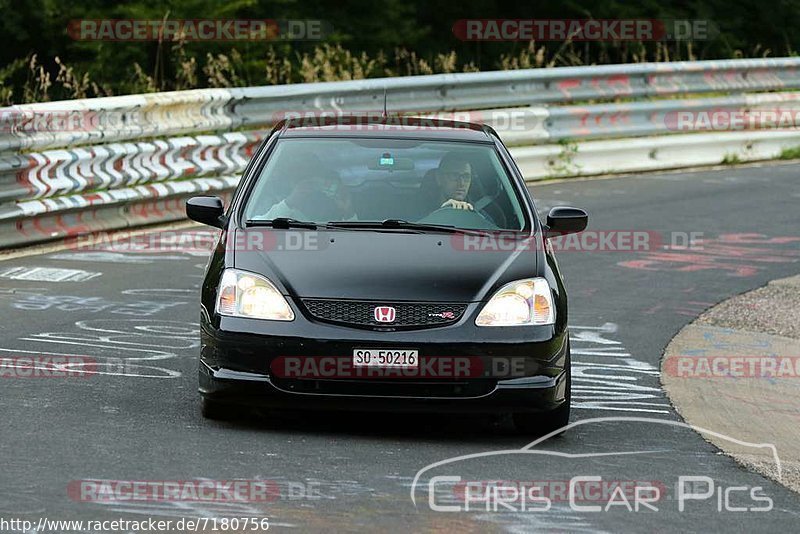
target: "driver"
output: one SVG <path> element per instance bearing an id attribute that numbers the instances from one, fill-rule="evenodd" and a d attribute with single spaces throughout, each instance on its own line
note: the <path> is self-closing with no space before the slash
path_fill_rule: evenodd
<path id="1" fill-rule="evenodd" d="M 473 176 L 472 166 L 460 153 L 449 153 L 442 158 L 436 171 L 436 181 L 439 192 L 436 209 L 449 208 L 474 211 L 473 205 L 466 200 L 468 195 Z"/>

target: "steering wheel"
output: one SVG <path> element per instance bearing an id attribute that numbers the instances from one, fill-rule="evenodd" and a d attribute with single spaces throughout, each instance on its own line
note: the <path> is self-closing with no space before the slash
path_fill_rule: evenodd
<path id="1" fill-rule="evenodd" d="M 473 204 L 474 210 L 482 215 L 489 220 L 493 222 L 498 226 L 505 229 L 508 225 L 507 217 L 503 210 L 495 201 L 499 194 L 494 195 L 487 195 L 477 200 Z"/>
<path id="2" fill-rule="evenodd" d="M 446 206 L 437 209 L 417 222 L 423 223 L 449 225 L 458 227 L 494 230 L 499 228 L 493 222 L 479 212 L 471 210 L 458 209 L 450 206 Z"/>

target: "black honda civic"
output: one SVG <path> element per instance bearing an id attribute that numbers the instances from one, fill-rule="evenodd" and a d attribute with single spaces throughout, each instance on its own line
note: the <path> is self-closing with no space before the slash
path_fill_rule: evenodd
<path id="1" fill-rule="evenodd" d="M 254 153 L 227 208 L 220 197 L 194 197 L 186 202 L 189 218 L 221 229 L 202 284 L 199 386 L 205 418 L 226 419 L 245 406 L 299 410 L 416 411 L 512 414 L 517 428 L 524 433 L 546 433 L 568 424 L 570 405 L 570 349 L 567 322 L 567 298 L 549 237 L 583 231 L 589 219 L 582 209 L 554 207 L 542 224 L 519 169 L 496 133 L 489 126 L 438 119 L 349 116 L 331 121 L 292 119 L 280 122 Z"/>

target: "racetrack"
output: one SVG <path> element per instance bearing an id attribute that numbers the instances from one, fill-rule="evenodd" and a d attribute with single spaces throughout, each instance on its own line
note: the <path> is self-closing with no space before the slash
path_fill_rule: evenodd
<path id="1" fill-rule="evenodd" d="M 728 297 L 800 271 L 800 164 L 540 184 L 530 187 L 540 212 L 564 203 L 587 209 L 592 231 L 648 231 L 666 240 L 699 231 L 703 249 L 627 251 L 563 251 L 558 257 L 569 293 L 573 373 L 573 421 L 589 421 L 536 447 L 562 455 L 518 453 L 531 440 L 516 435 L 507 419 L 379 414 L 270 414 L 227 423 L 208 422 L 200 417 L 197 381 L 199 287 L 206 257 L 195 253 L 87 253 L 70 249 L 0 262 L 0 307 L 4 321 L 1 356 L 78 355 L 96 361 L 99 374 L 77 377 L 0 379 L 6 461 L 0 475 L 0 514 L 10 517 L 80 519 L 269 516 L 271 528 L 296 527 L 306 530 L 488 530 L 527 531 L 535 528 L 614 531 L 671 530 L 790 530 L 800 519 L 800 497 L 761 476 L 747 472 L 690 429 L 666 423 L 679 421 L 659 385 L 659 359 L 672 336 L 704 309 Z M 579 476 L 600 476 L 606 481 L 651 481 L 663 491 L 655 507 L 629 511 L 623 504 L 598 512 L 577 508 L 597 504 L 591 495 L 577 504 L 555 494 L 548 511 L 519 511 L 519 502 L 493 510 L 478 502 L 464 512 L 464 486 L 444 481 L 428 484 L 432 476 L 458 476 L 464 481 L 546 481 L 551 490 Z M 124 481 L 265 480 L 279 490 L 264 502 L 235 503 L 174 500 L 105 501 L 71 491 L 84 480 Z M 705 500 L 677 501 L 676 479 L 690 476 L 711 478 L 715 492 Z M 456 456 L 501 450 L 513 452 L 469 458 L 422 472 L 412 503 L 411 484 L 420 469 Z M 770 511 L 753 511 L 766 503 L 749 494 L 754 487 L 774 503 Z M 429 496 L 436 506 L 459 506 L 460 512 L 432 511 Z M 32 271 L 37 267 L 85 271 Z"/>

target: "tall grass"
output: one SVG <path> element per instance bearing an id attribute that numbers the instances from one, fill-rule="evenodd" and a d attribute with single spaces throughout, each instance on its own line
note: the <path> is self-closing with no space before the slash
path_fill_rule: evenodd
<path id="1" fill-rule="evenodd" d="M 321 44 L 306 52 L 283 53 L 271 46 L 255 57 L 249 52 L 246 57 L 234 47 L 227 53 L 192 55 L 187 51 L 185 42 L 178 40 L 160 44 L 154 65 L 147 67 L 134 62 L 130 78 L 126 80 L 103 79 L 102 73 L 77 70 L 57 56 L 50 61 L 44 62 L 35 54 L 17 60 L 0 70 L 0 105 L 128 94 L 212 87 L 218 88 L 364 79 L 368 78 L 479 71 L 474 63 L 460 60 L 454 50 L 424 59 L 412 50 L 397 48 L 387 55 L 384 51 L 370 57 L 366 52 L 356 53 L 337 44 Z M 505 70 L 584 65 L 609 62 L 612 48 L 591 52 L 584 44 L 567 41 L 561 44 L 547 46 L 531 42 L 511 54 L 501 55 L 495 64 L 486 66 L 486 70 L 498 69 Z M 671 49 L 663 42 L 649 47 L 642 43 L 622 43 L 613 47 L 614 55 L 628 62 L 695 60 L 691 42 Z M 771 52 L 756 47 L 749 56 L 767 56 Z M 737 50 L 737 57 L 745 56 Z"/>

